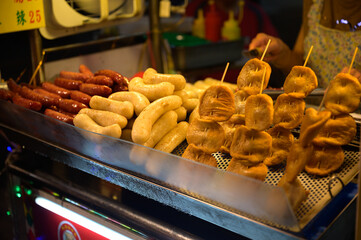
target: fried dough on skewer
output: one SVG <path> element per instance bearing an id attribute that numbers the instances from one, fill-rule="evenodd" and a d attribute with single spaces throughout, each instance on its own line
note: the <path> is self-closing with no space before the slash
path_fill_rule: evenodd
<path id="1" fill-rule="evenodd" d="M 342 146 L 334 146 L 320 147 L 314 146 L 313 151 L 312 158 L 308 162 L 305 167 L 306 172 L 310 174 L 318 175 L 319 176 L 325 176 L 336 170 L 341 166 L 344 161 L 344 153 L 341 147 Z"/>
<path id="2" fill-rule="evenodd" d="M 241 70 L 237 79 L 237 85 L 238 89 L 240 89 L 245 90 L 248 94 L 252 95 L 257 94 L 260 92 L 262 83 L 263 73 L 263 72 L 266 67 L 266 73 L 263 85 L 263 89 L 262 90 L 266 88 L 268 84 L 272 69 L 268 63 L 260 60 L 256 58 L 255 58 L 246 62 L 246 63 Z"/>
<path id="3" fill-rule="evenodd" d="M 305 101 L 302 99 L 292 97 L 288 94 L 284 93 L 280 95 L 277 98 L 274 108 L 274 116 L 273 121 L 274 125 L 278 125 L 284 128 L 289 129 L 293 129 L 299 126 L 302 121 L 302 120 L 304 113 L 305 105 Z"/>
<path id="4" fill-rule="evenodd" d="M 268 95 L 264 94 L 258 94 L 256 95 L 252 95 L 247 98 L 245 108 L 245 117 L 246 115 L 245 124 L 247 127 L 261 131 L 268 129 L 271 125 L 273 121 L 273 117 L 274 111 L 273 106 L 273 102 L 272 98 Z"/>
<path id="5" fill-rule="evenodd" d="M 233 93 L 228 87 L 221 85 L 215 85 L 206 89 L 200 98 L 200 102 L 198 111 L 199 111 L 200 118 L 214 121 L 219 122 L 228 120 L 235 112 L 235 102 Z"/>
<path id="6" fill-rule="evenodd" d="M 294 141 L 294 137 L 290 130 L 283 128 L 279 126 L 275 126 L 271 128 L 266 132 L 272 137 L 272 143 L 271 154 L 264 161 L 264 163 L 268 166 L 272 166 L 277 165 L 283 162 L 287 157 L 289 152 L 289 148 L 290 148 Z"/>
<path id="7" fill-rule="evenodd" d="M 349 143 L 353 140 L 355 136 L 357 131 L 356 127 L 356 123 L 354 119 L 351 115 L 347 114 L 343 114 L 341 115 L 333 116 L 328 120 L 324 126 L 319 132 L 317 136 L 313 139 L 312 144 L 319 146 L 325 146 L 329 145 L 336 146 L 340 146 L 345 145 Z"/>
<path id="8" fill-rule="evenodd" d="M 267 133 L 263 131 L 254 130 L 249 128 L 245 126 L 239 126 L 235 131 L 233 139 L 230 150 L 230 155 L 234 158 L 236 158 L 249 161 L 250 164 L 256 164 L 262 162 L 270 154 L 272 142 L 272 137 Z"/>
<path id="9" fill-rule="evenodd" d="M 186 141 L 187 139 L 188 144 L 193 144 L 200 148 L 209 153 L 213 153 L 218 151 L 224 143 L 225 138 L 225 134 L 223 129 L 219 123 L 210 120 L 200 119 L 194 119 L 189 126 L 187 132 Z"/>
<path id="10" fill-rule="evenodd" d="M 234 94 L 235 100 L 235 113 L 238 114 L 245 114 L 245 109 L 246 99 L 251 95 L 244 90 L 239 90 Z"/>
<path id="11" fill-rule="evenodd" d="M 360 102 L 361 90 L 361 85 L 357 78 L 347 73 L 338 73 L 335 77 L 330 83 L 324 100 L 324 104 L 325 108 L 332 112 L 333 115 L 337 115 L 354 112 L 359 106 Z"/>
<path id="12" fill-rule="evenodd" d="M 201 163 L 206 164 L 210 166 L 217 167 L 217 162 L 215 158 L 213 157 L 211 153 L 207 152 L 206 152 L 201 148 L 200 148 L 193 144 L 189 144 L 182 155 L 183 158 L 185 158 L 196 161 Z"/>
<path id="13" fill-rule="evenodd" d="M 239 159 L 232 158 L 226 170 L 229 171 L 242 175 L 264 181 L 267 175 L 268 171 L 268 170 L 267 166 L 263 163 L 259 163 L 255 165 L 248 166 L 248 165 L 243 164 L 243 162 L 238 160 Z"/>
<path id="14" fill-rule="evenodd" d="M 296 211 L 300 204 L 307 199 L 308 194 L 309 196 L 309 191 L 304 189 L 299 179 L 296 178 L 294 181 L 290 182 L 286 181 L 286 179 L 285 175 L 283 175 L 278 184 L 278 186 L 283 188 L 285 191 L 287 197 L 294 211 Z"/>
<path id="15" fill-rule="evenodd" d="M 284 88 L 284 92 L 295 98 L 304 98 L 318 86 L 318 83 L 317 78 L 314 72 L 311 68 L 302 66 L 294 66 L 286 78 L 286 79 L 283 86 Z"/>
<path id="16" fill-rule="evenodd" d="M 306 111 L 305 115 L 302 122 L 300 132 L 299 141 L 303 147 L 310 145 L 312 141 L 326 123 L 327 121 L 331 116 L 331 112 L 326 110 L 320 112 L 312 108 L 308 108 Z"/>
<path id="17" fill-rule="evenodd" d="M 224 153 L 229 153 L 230 151 L 230 147 L 233 140 L 234 133 L 237 127 L 241 125 L 244 125 L 245 123 L 244 115 L 238 114 L 234 114 L 230 119 L 224 122 L 220 122 L 220 124 L 224 130 L 225 134 L 225 139 L 224 143 L 221 148 L 220 151 Z"/>

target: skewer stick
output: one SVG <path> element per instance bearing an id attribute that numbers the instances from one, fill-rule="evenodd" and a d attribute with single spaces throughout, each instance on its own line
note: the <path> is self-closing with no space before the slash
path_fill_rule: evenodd
<path id="1" fill-rule="evenodd" d="M 223 83 L 225 76 L 229 66 L 229 62 L 228 61 L 225 69 L 221 80 L 221 85 Z"/>
<path id="2" fill-rule="evenodd" d="M 39 70 L 42 65 L 44 59 L 45 53 L 45 51 L 42 52 L 42 57 L 38 64 L 38 65 L 35 70 L 29 82 L 30 85 L 34 85 L 34 86 L 36 85 L 34 80 L 36 75 L 37 74 Z"/>
<path id="3" fill-rule="evenodd" d="M 303 67 L 305 67 L 308 61 L 308 60 L 313 48 L 313 45 L 312 45 L 309 51 L 305 61 Z"/>
<path id="4" fill-rule="evenodd" d="M 351 63 L 349 69 L 348 74 L 350 74 L 352 67 L 353 64 L 355 59 L 356 54 L 358 50 L 358 47 L 356 47 L 354 53 Z"/>
<path id="5" fill-rule="evenodd" d="M 317 112 L 320 112 L 324 104 L 324 101 L 328 91 L 328 86 L 325 91 L 321 102 L 318 108 Z"/>
<path id="6" fill-rule="evenodd" d="M 265 49 L 260 60 L 263 61 L 263 59 L 267 51 L 271 41 L 271 39 L 269 39 Z"/>
<path id="7" fill-rule="evenodd" d="M 263 75 L 261 84 L 260 93 L 261 94 L 262 94 L 264 82 L 266 73 L 266 67 L 264 67 Z"/>

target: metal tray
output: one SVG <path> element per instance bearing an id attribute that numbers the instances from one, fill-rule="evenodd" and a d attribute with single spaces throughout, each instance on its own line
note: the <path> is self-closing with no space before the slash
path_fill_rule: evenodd
<path id="1" fill-rule="evenodd" d="M 302 228 L 331 200 L 327 185 L 330 179 L 326 178 L 319 179 L 304 174 L 300 178 L 307 188 L 312 187 L 311 195 L 295 215 L 292 210 L 283 189 L 274 185 L 282 175 L 282 169 L 275 171 L 271 171 L 265 182 L 259 181 L 223 170 L 227 163 L 227 159 L 222 156 L 216 156 L 219 163 L 220 169 L 211 167 L 177 156 L 176 152 L 169 154 L 122 140 L 90 132 L 48 117 L 40 113 L 32 111 L 5 101 L 0 100 L 0 127 L 5 133 L 9 133 L 10 140 L 21 143 L 24 139 L 28 139 L 24 144 L 36 151 L 49 156 L 68 165 L 89 173 L 115 184 L 190 214 L 244 236 L 259 239 L 265 239 L 270 234 L 278 239 L 287 239 L 302 235 Z M 338 176 L 346 185 L 357 174 L 358 151 L 353 151 L 346 153 L 347 159 Z M 341 189 L 339 184 L 333 181 L 330 185 L 332 193 L 336 195 Z M 181 145 L 176 150 L 180 151 L 185 147 Z M 36 145 L 40 143 L 44 146 Z"/>

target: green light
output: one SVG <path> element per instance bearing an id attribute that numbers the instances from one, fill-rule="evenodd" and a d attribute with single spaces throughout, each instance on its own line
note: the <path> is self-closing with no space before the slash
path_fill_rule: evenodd
<path id="1" fill-rule="evenodd" d="M 6 212 L 7 216 L 10 216 L 12 214 L 10 213 L 12 212 L 8 211 Z"/>
<path id="2" fill-rule="evenodd" d="M 15 190 L 16 192 L 20 192 L 21 190 L 21 188 L 18 184 L 16 187 L 15 185 Z"/>
<path id="3" fill-rule="evenodd" d="M 21 196 L 21 193 L 16 193 L 16 196 L 19 198 L 21 198 L 22 194 Z"/>
<path id="4" fill-rule="evenodd" d="M 54 192 L 52 192 L 53 195 L 57 197 L 61 196 L 57 193 L 55 192 Z"/>
<path id="5" fill-rule="evenodd" d="M 27 195 L 31 195 L 32 194 L 32 190 L 31 189 L 27 189 L 26 192 Z"/>

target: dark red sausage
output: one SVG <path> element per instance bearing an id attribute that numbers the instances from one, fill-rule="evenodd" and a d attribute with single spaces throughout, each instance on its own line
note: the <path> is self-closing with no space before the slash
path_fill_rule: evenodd
<path id="1" fill-rule="evenodd" d="M 84 64 L 80 64 L 79 68 L 79 72 L 85 74 L 86 74 L 90 76 L 94 76 L 93 72 L 85 65 Z"/>
<path id="2" fill-rule="evenodd" d="M 9 90 L 5 89 L 0 89 L 0 99 L 7 100 L 11 100 L 15 93 Z"/>
<path id="3" fill-rule="evenodd" d="M 84 104 L 80 102 L 70 99 L 63 99 L 61 102 L 60 100 L 59 107 L 62 109 L 70 113 L 76 114 L 77 113 L 83 108 L 87 108 L 88 107 Z"/>
<path id="4" fill-rule="evenodd" d="M 112 89 L 110 87 L 103 85 L 99 85 L 87 83 L 82 83 L 79 89 L 79 90 L 91 96 L 97 95 L 105 97 L 109 96 L 112 93 Z"/>
<path id="5" fill-rule="evenodd" d="M 14 80 L 10 78 L 7 82 L 8 89 L 13 92 L 15 93 L 19 93 L 21 89 L 21 86 L 17 84 Z"/>
<path id="6" fill-rule="evenodd" d="M 33 91 L 38 93 L 46 95 L 52 97 L 59 100 L 57 101 L 60 101 L 62 99 L 61 96 L 55 93 L 50 92 L 42 88 L 36 88 L 34 89 L 33 90 Z"/>
<path id="7" fill-rule="evenodd" d="M 91 96 L 83 92 L 76 90 L 75 90 L 71 91 L 71 93 L 70 98 L 77 101 L 85 104 L 89 106 L 89 101 L 90 103 Z"/>
<path id="8" fill-rule="evenodd" d="M 50 109 L 46 109 L 44 112 L 44 114 L 48 116 L 64 122 L 71 124 L 73 124 L 73 117 L 67 115 L 60 112 L 58 112 L 54 110 Z"/>
<path id="9" fill-rule="evenodd" d="M 79 90 L 79 87 L 83 82 L 79 80 L 75 80 L 63 78 L 56 78 L 54 82 L 55 85 L 69 90 Z"/>
<path id="10" fill-rule="evenodd" d="M 69 98 L 70 96 L 71 91 L 67 89 L 57 86 L 54 84 L 49 82 L 46 82 L 42 83 L 42 88 L 43 88 L 48 91 L 59 95 L 63 98 Z"/>
<path id="11" fill-rule="evenodd" d="M 123 91 L 128 90 L 128 86 L 129 80 L 125 77 L 121 75 L 121 74 L 117 72 L 112 70 L 104 69 L 105 70 L 100 70 L 94 73 L 95 76 L 102 75 L 109 77 L 113 80 L 114 83 L 118 84 Z"/>
<path id="12" fill-rule="evenodd" d="M 21 88 L 20 95 L 23 97 L 32 100 L 40 102 L 43 106 L 48 107 L 52 106 L 53 105 L 58 106 L 59 104 L 59 99 L 46 95 L 36 92 L 24 86 Z"/>
<path id="13" fill-rule="evenodd" d="M 109 87 L 111 87 L 113 84 L 113 80 L 109 77 L 101 75 L 99 75 L 88 79 L 85 83 L 90 83 L 100 85 L 105 85 Z"/>
<path id="14" fill-rule="evenodd" d="M 25 86 L 29 88 L 29 89 L 33 89 L 37 88 L 37 86 L 31 85 L 27 83 L 21 83 L 19 84 L 22 88 L 22 86 Z"/>
<path id="15" fill-rule="evenodd" d="M 91 77 L 93 76 L 88 74 L 83 73 L 67 71 L 61 71 L 59 75 L 60 78 L 62 78 L 74 80 L 79 80 L 83 82 L 84 82 Z"/>
<path id="16" fill-rule="evenodd" d="M 42 104 L 40 102 L 31 100 L 24 98 L 17 93 L 13 96 L 12 101 L 13 103 L 24 107 L 35 111 L 40 111 L 42 107 Z"/>

